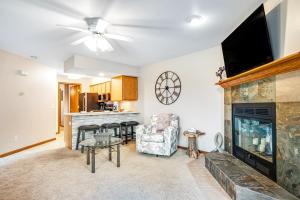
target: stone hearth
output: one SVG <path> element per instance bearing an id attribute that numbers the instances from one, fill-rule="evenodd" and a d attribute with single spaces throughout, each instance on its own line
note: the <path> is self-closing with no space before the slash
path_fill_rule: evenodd
<path id="1" fill-rule="evenodd" d="M 228 194 L 232 199 L 245 200 L 255 200 L 259 199 L 272 200 L 297 200 L 298 198 L 288 192 L 280 186 L 271 180 L 264 176 L 259 173 L 241 161 L 237 159 L 231 155 L 227 153 L 208 153 L 205 157 L 205 166 Z"/>

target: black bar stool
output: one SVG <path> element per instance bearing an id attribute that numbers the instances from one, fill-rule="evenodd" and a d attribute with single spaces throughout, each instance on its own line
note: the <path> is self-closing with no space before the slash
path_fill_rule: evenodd
<path id="1" fill-rule="evenodd" d="M 109 129 L 113 129 L 114 131 L 114 136 L 117 137 L 121 138 L 121 134 L 120 125 L 119 123 L 104 123 L 106 124 L 102 124 L 101 127 L 101 132 L 104 132 L 105 129 L 105 132 L 108 132 Z M 118 131 L 119 129 L 119 133 Z"/>
<path id="2" fill-rule="evenodd" d="M 130 121 L 126 122 L 122 122 L 120 123 L 121 127 L 121 132 L 122 134 L 124 128 L 125 133 L 123 134 L 125 137 L 125 142 L 127 145 L 128 141 L 128 137 L 129 133 L 128 128 L 130 128 L 131 141 L 132 140 L 134 140 L 134 134 L 135 136 L 134 127 L 140 124 L 136 121 Z"/>
<path id="3" fill-rule="evenodd" d="M 76 146 L 76 150 L 78 150 L 79 144 L 81 141 L 85 140 L 85 133 L 89 131 L 93 131 L 94 135 L 97 134 L 97 131 L 100 131 L 100 126 L 98 125 L 93 124 L 91 125 L 84 125 L 79 127 L 78 130 L 77 139 Z M 84 150 L 84 147 L 82 147 L 81 150 L 82 154 Z"/>

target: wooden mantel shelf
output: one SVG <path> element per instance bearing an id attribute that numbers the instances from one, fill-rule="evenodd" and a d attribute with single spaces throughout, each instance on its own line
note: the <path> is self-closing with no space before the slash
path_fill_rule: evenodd
<path id="1" fill-rule="evenodd" d="M 296 70 L 300 70 L 300 52 L 298 52 L 291 55 L 285 57 L 266 64 L 248 71 L 232 77 L 228 78 L 217 83 L 216 84 L 216 85 L 220 85 L 221 87 L 226 88 L 234 86 L 253 81 L 266 78 L 269 77 L 280 74 L 285 73 Z"/>

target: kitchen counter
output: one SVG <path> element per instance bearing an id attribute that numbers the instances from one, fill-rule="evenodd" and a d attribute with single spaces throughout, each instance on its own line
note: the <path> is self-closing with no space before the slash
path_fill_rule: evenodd
<path id="1" fill-rule="evenodd" d="M 93 115 L 118 115 L 123 114 L 121 115 L 126 114 L 140 114 L 137 112 L 118 112 L 110 111 L 108 112 L 91 112 L 75 113 L 65 113 L 64 115 L 74 116 L 78 116 Z"/>
<path id="2" fill-rule="evenodd" d="M 105 123 L 119 123 L 127 121 L 136 121 L 140 123 L 142 123 L 142 121 L 139 113 L 137 112 L 87 112 L 85 113 L 65 113 L 64 120 L 64 136 L 65 146 L 70 149 L 75 149 L 76 145 L 78 130 L 79 127 L 83 125 L 87 125 L 96 124 L 100 126 Z M 93 133 L 87 132 L 86 134 L 86 138 L 89 138 L 93 136 Z"/>

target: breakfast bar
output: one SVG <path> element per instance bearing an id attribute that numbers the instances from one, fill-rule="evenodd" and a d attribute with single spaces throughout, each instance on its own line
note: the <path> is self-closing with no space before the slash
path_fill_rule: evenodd
<path id="1" fill-rule="evenodd" d="M 70 149 L 74 150 L 76 147 L 77 136 L 78 130 L 79 127 L 85 125 L 90 125 L 95 124 L 100 126 L 105 123 L 119 123 L 129 121 L 136 121 L 140 123 L 141 123 L 141 119 L 139 113 L 137 112 L 87 112 L 83 113 L 66 113 L 64 119 L 64 136 L 65 146 Z M 92 133 L 87 133 L 86 138 L 92 137 Z"/>

